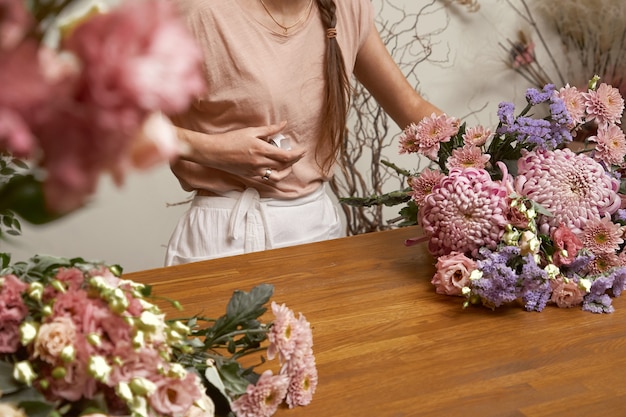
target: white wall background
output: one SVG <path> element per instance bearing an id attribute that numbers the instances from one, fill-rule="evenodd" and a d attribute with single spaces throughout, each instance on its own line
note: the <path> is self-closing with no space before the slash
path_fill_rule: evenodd
<path id="1" fill-rule="evenodd" d="M 8 242 L 0 242 L 0 250 L 12 253 L 13 260 L 23 260 L 36 253 L 68 257 L 80 257 L 121 265 L 126 272 L 162 267 L 166 243 L 177 220 L 186 209 L 186 205 L 168 206 L 187 199 L 190 195 L 180 189 L 176 180 L 165 165 L 146 173 L 131 173 L 122 189 L 114 187 L 108 177 L 103 179 L 98 193 L 89 207 L 49 225 L 33 227 L 23 223 L 23 235 Z M 498 41 L 513 39 L 520 26 L 519 21 L 504 0 L 480 0 L 480 12 L 468 13 L 461 5 L 446 11 L 436 2 L 437 7 L 424 23 L 436 30 L 446 24 L 446 15 L 451 16 L 448 25 L 437 37 L 433 57 L 443 62 L 439 64 L 425 63 L 419 67 L 422 94 L 450 115 L 462 117 L 486 106 L 485 110 L 471 116 L 469 123 L 479 122 L 495 127 L 497 103 L 501 101 L 519 101 L 526 87 L 519 77 L 505 67 Z M 415 12 L 428 4 L 429 0 L 394 0 L 394 4 Z M 390 9 L 388 19 L 392 20 L 394 11 Z M 429 32 L 432 28 L 426 27 L 421 32 Z"/>

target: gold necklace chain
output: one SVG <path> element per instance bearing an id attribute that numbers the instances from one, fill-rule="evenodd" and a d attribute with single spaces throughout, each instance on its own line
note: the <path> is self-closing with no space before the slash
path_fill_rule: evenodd
<path id="1" fill-rule="evenodd" d="M 305 10 L 302 15 L 298 18 L 296 22 L 288 26 L 285 26 L 278 22 L 271 13 L 263 0 L 260 1 L 265 11 L 272 20 L 278 26 L 283 29 L 284 34 L 287 34 L 289 30 L 301 23 L 308 15 L 310 11 L 312 4 L 313 0 L 310 0 Z"/>

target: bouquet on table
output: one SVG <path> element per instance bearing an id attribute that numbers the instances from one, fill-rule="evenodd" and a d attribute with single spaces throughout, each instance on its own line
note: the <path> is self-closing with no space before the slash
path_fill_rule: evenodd
<path id="1" fill-rule="evenodd" d="M 214 319 L 196 316 L 184 319 L 167 319 L 152 298 L 149 287 L 122 278 L 120 267 L 97 262 L 37 255 L 26 261 L 12 263 L 10 253 L 0 253 L 0 416 L 5 417 L 208 417 L 219 415 L 270 417 L 284 401 L 289 408 L 309 404 L 318 383 L 310 327 L 303 315 L 298 317 L 286 307 L 272 302 L 273 322 L 260 321 L 274 288 L 265 284 L 233 295 L 224 316 Z M 21 233 L 20 219 L 36 224 L 47 223 L 81 208 L 95 192 L 100 177 L 108 172 L 120 184 L 128 168 L 146 168 L 179 155 L 181 148 L 167 116 L 183 110 L 205 89 L 201 68 L 202 55 L 171 2 L 159 0 L 128 0 L 109 10 L 94 8 L 80 12 L 78 0 L 0 0 L 0 238 Z M 243 367 L 240 358 L 267 348 L 267 358 L 277 358 L 280 368 L 275 376 L 262 356 L 259 364 Z"/>
<path id="2" fill-rule="evenodd" d="M 271 416 L 284 400 L 290 408 L 309 404 L 317 384 L 317 378 L 310 325 L 302 315 L 298 317 L 284 305 L 271 304 L 275 320 L 267 324 L 259 320 L 274 289 L 269 285 L 259 285 L 248 293 L 237 290 L 228 304 L 226 314 L 215 320 L 196 316 L 191 318 L 166 320 L 158 306 L 151 301 L 150 287 L 122 278 L 120 267 L 87 262 L 79 258 L 71 259 L 37 256 L 30 260 L 9 265 L 6 256 L 0 278 L 0 414 L 4 417 L 120 416 L 143 417 L 210 417 L 234 412 L 237 417 Z M 261 350 L 266 340 L 268 359 L 278 358 L 281 366 L 278 375 L 268 368 L 260 374 L 255 371 L 257 365 L 245 367 L 239 363 L 241 357 Z"/>
<path id="3" fill-rule="evenodd" d="M 626 256 L 623 239 L 626 221 L 624 180 L 622 174 L 626 164 L 626 140 L 620 124 L 625 103 L 618 90 L 594 77 L 584 91 L 569 85 L 557 90 L 554 85 L 547 85 L 541 90 L 531 88 L 526 91 L 527 105 L 518 113 L 512 103 L 502 102 L 498 109 L 499 124 L 494 132 L 481 125 L 470 127 L 447 115 L 433 115 L 407 127 L 400 137 L 401 153 L 416 153 L 430 159 L 436 168 L 408 175 L 408 188 L 399 193 L 362 199 L 344 199 L 349 204 L 389 204 L 409 202 L 400 212 L 404 225 L 419 224 L 425 235 L 405 242 L 411 245 L 427 241 L 428 249 L 436 258 L 436 272 L 432 280 L 437 293 L 465 297 L 464 305 L 479 304 L 494 308 L 517 301 L 530 311 L 540 311 L 549 304 L 565 307 L 582 306 L 583 310 L 594 312 L 613 312 L 612 296 L 619 296 L 626 286 Z M 587 138 L 585 148 L 575 152 L 568 147 L 574 135 L 591 124 L 596 133 Z"/>

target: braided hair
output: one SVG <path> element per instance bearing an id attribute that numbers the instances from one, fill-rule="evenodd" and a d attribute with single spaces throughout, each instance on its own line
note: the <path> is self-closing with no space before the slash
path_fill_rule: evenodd
<path id="1" fill-rule="evenodd" d="M 316 0 L 320 13 L 322 22 L 327 31 L 327 39 L 324 75 L 325 85 L 324 110 L 322 114 L 323 126 L 322 136 L 317 145 L 316 158 L 324 156 L 316 161 L 324 171 L 330 170 L 344 144 L 344 136 L 349 103 L 350 85 L 341 49 L 336 38 L 336 5 L 334 0 Z"/>

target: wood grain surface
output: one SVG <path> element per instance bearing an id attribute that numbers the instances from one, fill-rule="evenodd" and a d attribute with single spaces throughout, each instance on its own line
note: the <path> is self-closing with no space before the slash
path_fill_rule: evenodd
<path id="1" fill-rule="evenodd" d="M 393 417 L 408 416 L 465 417 L 626 416 L 626 301 L 622 298 L 614 299 L 615 313 L 602 315 L 550 306 L 540 313 L 527 312 L 517 305 L 492 311 L 483 307 L 462 308 L 462 298 L 437 295 L 430 283 L 434 270 L 434 261 L 423 246 L 404 247 L 403 240 L 418 235 L 417 228 L 406 228 L 311 244 L 128 274 L 124 277 L 153 285 L 153 293 L 179 300 L 186 308 L 182 314 L 162 305 L 171 318 L 201 313 L 210 316 L 222 315 L 234 289 L 248 290 L 262 282 L 275 285 L 273 300 L 305 315 L 312 325 L 319 383 L 312 405 L 296 409 L 280 409 L 275 416 L 370 416 Z"/>

